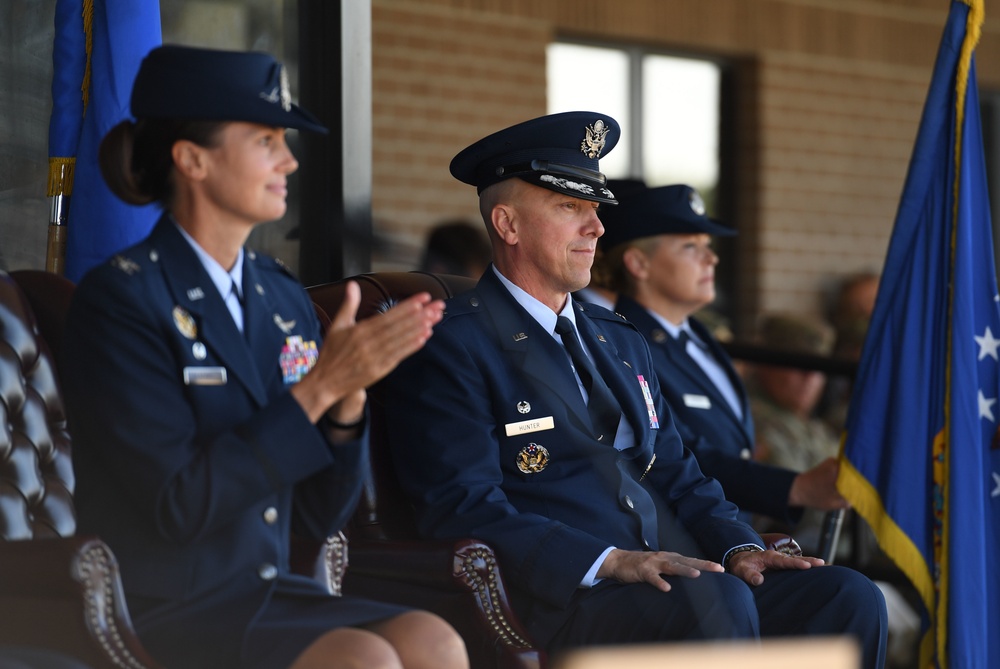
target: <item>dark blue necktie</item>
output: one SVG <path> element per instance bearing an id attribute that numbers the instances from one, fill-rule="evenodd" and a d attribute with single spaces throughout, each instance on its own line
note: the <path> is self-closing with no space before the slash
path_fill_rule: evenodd
<path id="1" fill-rule="evenodd" d="M 561 316 L 557 319 L 556 332 L 562 339 L 565 348 L 570 357 L 578 375 L 588 393 L 588 412 L 598 440 L 608 444 L 613 444 L 622 413 L 620 406 L 584 350 L 572 322 L 567 317 Z"/>

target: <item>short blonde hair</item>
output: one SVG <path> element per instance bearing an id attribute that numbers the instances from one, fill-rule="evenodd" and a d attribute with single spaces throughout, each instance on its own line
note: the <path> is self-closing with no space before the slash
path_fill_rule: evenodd
<path id="1" fill-rule="evenodd" d="M 597 285 L 628 296 L 634 296 L 636 292 L 636 278 L 627 268 L 624 261 L 624 256 L 628 249 L 635 248 L 647 256 L 651 255 L 662 241 L 658 235 L 634 239 L 617 245 L 599 256 L 595 261 L 592 271 L 592 279 Z"/>

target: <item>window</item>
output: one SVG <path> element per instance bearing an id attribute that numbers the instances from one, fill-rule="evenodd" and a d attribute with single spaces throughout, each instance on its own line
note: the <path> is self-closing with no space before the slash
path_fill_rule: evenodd
<path id="1" fill-rule="evenodd" d="M 612 178 L 638 177 L 651 186 L 685 183 L 695 186 L 709 202 L 719 182 L 719 133 L 721 66 L 712 60 L 666 55 L 635 47 L 609 47 L 557 41 L 547 49 L 548 113 L 581 109 L 599 111 L 615 117 L 622 126 L 622 137 L 617 147 L 601 162 L 602 170 Z"/>
<path id="2" fill-rule="evenodd" d="M 616 148 L 601 160 L 601 170 L 611 179 L 640 178 L 650 187 L 681 183 L 693 186 L 703 197 L 708 215 L 735 225 L 734 201 L 719 196 L 720 183 L 732 181 L 722 178 L 720 139 L 724 123 L 728 128 L 732 119 L 722 117 L 724 87 L 728 89 L 723 64 L 713 59 L 674 55 L 637 46 L 608 46 L 561 41 L 549 45 L 547 51 L 548 113 L 575 110 L 591 110 L 608 114 L 618 120 L 622 128 L 622 136 Z M 714 246 L 721 259 L 716 271 L 717 298 L 710 309 L 722 318 L 721 324 L 732 320 L 736 277 L 736 253 L 734 237 L 722 237 L 714 239 Z"/>

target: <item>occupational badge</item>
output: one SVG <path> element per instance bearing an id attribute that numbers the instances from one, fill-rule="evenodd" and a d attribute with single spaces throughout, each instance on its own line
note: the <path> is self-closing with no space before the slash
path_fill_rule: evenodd
<path id="1" fill-rule="evenodd" d="M 549 454 L 546 448 L 535 443 L 531 443 L 519 451 L 516 462 L 518 468 L 522 473 L 531 474 L 540 472 L 547 466 L 549 459 Z"/>
<path id="2" fill-rule="evenodd" d="M 526 401 L 519 401 L 516 407 L 518 412 L 522 414 L 526 414 L 530 412 L 531 408 L 530 403 Z"/>
<path id="3" fill-rule="evenodd" d="M 172 315 L 175 325 L 180 333 L 187 338 L 193 340 L 197 337 L 197 327 L 193 318 L 185 309 L 179 306 L 175 306 L 172 311 Z"/>
<path id="4" fill-rule="evenodd" d="M 598 159 L 605 145 L 605 138 L 610 129 L 601 119 L 597 119 L 592 125 L 585 128 L 586 133 L 585 137 L 581 143 L 581 150 L 589 159 Z"/>
<path id="5" fill-rule="evenodd" d="M 293 319 L 294 320 L 284 321 L 280 315 L 276 313 L 273 318 L 275 324 L 281 329 L 283 333 L 287 334 L 291 333 L 295 326 L 297 321 Z"/>
<path id="6" fill-rule="evenodd" d="M 279 364 L 282 372 L 283 382 L 287 385 L 296 383 L 310 371 L 318 358 L 318 350 L 315 341 L 303 341 L 301 336 L 286 337 L 286 344 L 282 348 L 279 358 Z"/>

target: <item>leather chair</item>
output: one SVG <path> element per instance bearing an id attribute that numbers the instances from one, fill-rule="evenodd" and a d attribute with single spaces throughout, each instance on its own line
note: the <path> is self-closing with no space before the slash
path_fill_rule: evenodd
<path id="1" fill-rule="evenodd" d="M 21 272 L 38 302 L 31 303 L 12 277 L 0 271 L 0 519 L 0 645 L 32 646 L 58 651 L 98 669 L 156 669 L 160 666 L 147 654 L 135 634 L 126 608 L 116 560 L 107 545 L 98 538 L 75 536 L 76 522 L 72 498 L 74 483 L 70 451 L 71 445 L 52 355 L 39 330 L 43 328 L 54 338 L 61 334 L 62 319 L 74 286 L 67 279 L 42 272 Z M 36 320 L 33 307 L 46 316 Z"/>
<path id="2" fill-rule="evenodd" d="M 62 276 L 39 270 L 22 270 L 0 275 L 0 424 L 9 428 L 0 432 L 0 646 L 34 647 L 54 650 L 98 669 L 159 669 L 160 665 L 148 655 L 135 633 L 126 606 L 118 565 L 110 548 L 97 537 L 75 537 L 76 521 L 72 498 L 74 483 L 71 459 L 71 444 L 52 355 L 60 347 L 74 284 Z M 293 569 L 324 584 L 332 594 L 339 595 L 346 564 L 346 541 L 342 532 L 321 543 L 292 541 Z"/>
<path id="3" fill-rule="evenodd" d="M 371 416 L 371 467 L 361 500 L 348 528 L 351 562 L 343 582 L 344 592 L 381 600 L 398 602 L 435 612 L 450 622 L 464 637 L 473 668 L 523 669 L 545 667 L 547 660 L 544 650 L 536 647 L 511 609 L 495 554 L 487 544 L 472 537 L 449 542 L 418 539 L 413 510 L 396 479 L 388 449 L 385 426 L 390 417 L 385 414 L 380 384 L 368 390 Z M 444 299 L 474 287 L 476 281 L 463 277 L 415 272 L 381 272 L 350 277 L 362 288 L 358 319 L 369 317 L 418 292 L 427 291 L 435 298 Z M 346 280 L 309 287 L 309 292 L 321 321 L 327 326 L 342 302 Z M 791 536 L 774 534 L 763 537 L 770 548 L 794 555 L 802 553 Z M 301 562 L 307 566 L 317 555 L 299 545 Z"/>
<path id="4" fill-rule="evenodd" d="M 473 537 L 454 541 L 419 540 L 412 508 L 400 489 L 389 457 L 385 428 L 387 418 L 383 409 L 379 384 L 369 390 L 371 421 L 371 469 L 357 509 L 347 530 L 350 542 L 350 564 L 343 582 L 343 592 L 381 600 L 397 602 L 437 613 L 450 622 L 465 639 L 473 669 L 535 669 L 545 666 L 544 652 L 535 646 L 511 609 L 497 561 L 491 547 Z M 381 312 L 396 302 L 423 290 L 442 300 L 476 285 L 473 280 L 463 277 L 415 272 L 382 272 L 351 277 L 360 284 L 362 296 L 357 318 L 362 319 Z M 321 321 L 327 326 L 342 302 L 345 280 L 308 288 Z M 311 563 L 313 556 L 304 556 L 303 563 Z"/>

